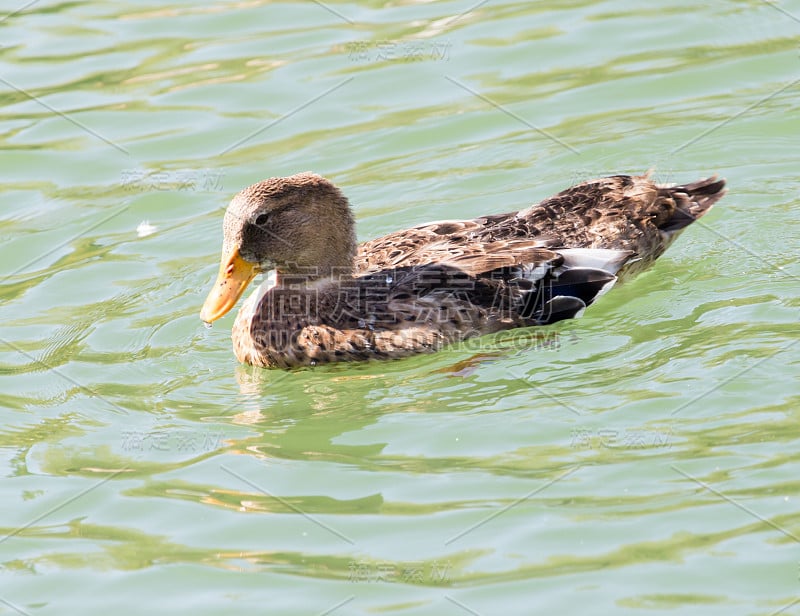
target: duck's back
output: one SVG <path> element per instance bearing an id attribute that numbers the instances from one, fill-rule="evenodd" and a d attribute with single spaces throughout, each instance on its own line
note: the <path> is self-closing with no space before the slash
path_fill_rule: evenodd
<path id="1" fill-rule="evenodd" d="M 396 232 L 360 245 L 356 260 L 356 271 L 361 274 L 389 268 L 444 262 L 475 274 L 491 271 L 499 267 L 518 265 L 525 262 L 527 253 L 538 248 L 596 248 L 631 251 L 631 257 L 624 273 L 629 275 L 647 267 L 666 250 L 679 231 L 708 212 L 724 193 L 725 182 L 714 177 L 679 186 L 656 185 L 647 175 L 637 176 L 619 175 L 580 183 L 524 210 L 461 221 L 439 221 Z"/>

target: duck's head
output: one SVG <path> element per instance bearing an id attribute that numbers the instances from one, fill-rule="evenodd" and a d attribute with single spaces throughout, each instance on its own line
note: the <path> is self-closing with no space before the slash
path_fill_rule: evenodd
<path id="1" fill-rule="evenodd" d="M 233 198 L 224 216 L 222 257 L 218 277 L 202 308 L 200 318 L 208 324 L 226 314 L 235 304 L 253 278 L 260 272 L 275 269 L 278 275 L 297 273 L 310 278 L 319 278 L 351 271 L 356 249 L 354 223 L 347 199 L 333 183 L 313 173 L 305 172 L 291 176 L 264 180 L 244 189 Z"/>

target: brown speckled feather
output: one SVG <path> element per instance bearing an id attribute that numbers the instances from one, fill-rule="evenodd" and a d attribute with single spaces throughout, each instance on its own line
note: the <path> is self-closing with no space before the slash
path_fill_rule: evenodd
<path id="1" fill-rule="evenodd" d="M 658 186 L 646 176 L 619 175 L 585 182 L 569 188 L 525 210 L 464 221 L 444 221 L 426 224 L 389 234 L 360 245 L 355 262 L 357 272 L 375 271 L 387 267 L 434 262 L 448 263 L 466 268 L 473 274 L 523 262 L 525 251 L 543 247 L 553 248 L 601 248 L 633 251 L 642 263 L 636 270 L 644 269 L 666 250 L 674 235 L 665 236 L 662 229 L 673 217 L 684 212 L 693 216 L 689 222 L 705 214 L 723 194 L 724 182 L 714 177 L 683 186 Z"/>

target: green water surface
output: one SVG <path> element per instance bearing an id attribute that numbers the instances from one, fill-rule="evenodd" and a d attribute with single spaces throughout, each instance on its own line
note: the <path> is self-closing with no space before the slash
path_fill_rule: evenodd
<path id="1" fill-rule="evenodd" d="M 461 1 L 189 2 L 20 0 L 3 3 L 0 21 L 0 614 L 278 614 L 283 615 L 800 614 L 800 423 L 798 369 L 800 122 L 800 1 L 728 0 L 719 2 Z M 222 210 L 236 190 L 265 177 L 312 170 L 333 179 L 350 196 L 363 240 L 416 223 L 520 209 L 585 178 L 654 168 L 659 181 L 690 181 L 717 172 L 728 179 L 730 192 L 705 219 L 690 228 L 651 270 L 605 296 L 578 320 L 477 341 L 433 355 L 392 362 L 340 365 L 288 372 L 238 366 L 228 338 L 233 312 L 206 331 L 197 315 L 218 268 Z"/>

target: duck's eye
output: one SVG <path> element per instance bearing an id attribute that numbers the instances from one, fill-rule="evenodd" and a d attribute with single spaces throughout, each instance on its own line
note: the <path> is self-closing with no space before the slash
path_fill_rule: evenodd
<path id="1" fill-rule="evenodd" d="M 254 223 L 257 226 L 264 226 L 267 222 L 268 218 L 268 214 L 261 214 L 255 218 Z"/>

